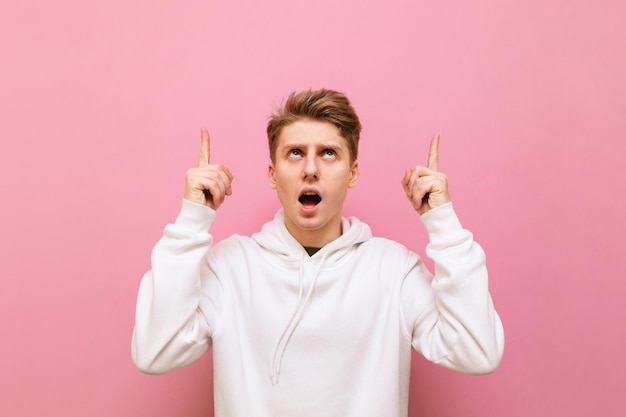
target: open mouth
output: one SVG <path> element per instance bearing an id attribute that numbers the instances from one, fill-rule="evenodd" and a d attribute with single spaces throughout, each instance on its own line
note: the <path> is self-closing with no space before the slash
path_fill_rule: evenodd
<path id="1" fill-rule="evenodd" d="M 298 199 L 301 204 L 305 206 L 310 206 L 308 207 L 314 206 L 320 203 L 322 199 L 321 198 L 317 193 L 311 192 L 305 192 Z"/>

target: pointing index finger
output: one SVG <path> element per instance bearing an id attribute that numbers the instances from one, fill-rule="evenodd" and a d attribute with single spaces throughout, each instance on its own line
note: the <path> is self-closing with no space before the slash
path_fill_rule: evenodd
<path id="1" fill-rule="evenodd" d="M 201 130 L 201 144 L 199 162 L 199 167 L 205 167 L 209 165 L 210 157 L 210 139 L 209 134 L 207 129 L 203 127 Z"/>
<path id="2" fill-rule="evenodd" d="M 438 154 L 438 150 L 440 135 L 436 133 L 433 137 L 431 141 L 430 146 L 428 158 L 428 168 L 434 171 L 438 171 L 438 161 L 439 159 Z"/>

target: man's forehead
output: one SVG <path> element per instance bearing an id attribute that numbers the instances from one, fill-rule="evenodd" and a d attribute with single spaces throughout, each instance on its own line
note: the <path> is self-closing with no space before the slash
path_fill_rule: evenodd
<path id="1" fill-rule="evenodd" d="M 331 123 L 323 121 L 304 120 L 298 121 L 284 127 L 281 132 L 278 138 L 278 146 L 282 147 L 287 146 L 308 146 L 312 145 L 329 147 L 334 148 L 338 148 L 347 147 L 347 140 L 341 136 L 338 128 Z"/>

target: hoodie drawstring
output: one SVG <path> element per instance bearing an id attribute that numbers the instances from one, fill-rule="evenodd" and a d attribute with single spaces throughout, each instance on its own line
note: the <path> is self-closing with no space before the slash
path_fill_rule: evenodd
<path id="1" fill-rule="evenodd" d="M 276 345 L 272 361 L 270 365 L 270 378 L 273 385 L 278 384 L 282 360 L 287 346 L 291 337 L 302 318 L 303 312 L 311 296 L 315 286 L 326 257 L 325 252 L 315 272 L 312 283 L 307 292 L 306 297 L 302 300 L 304 281 L 304 253 L 301 258 L 299 276 L 299 291 L 297 305 L 288 324 L 282 333 Z"/>

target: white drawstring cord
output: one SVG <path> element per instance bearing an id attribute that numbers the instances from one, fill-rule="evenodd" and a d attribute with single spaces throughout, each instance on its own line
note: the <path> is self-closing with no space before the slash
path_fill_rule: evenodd
<path id="1" fill-rule="evenodd" d="M 287 326 L 281 335 L 277 343 L 271 365 L 270 372 L 270 377 L 273 385 L 278 384 L 282 360 L 288 343 L 298 324 L 302 316 L 302 314 L 311 296 L 317 281 L 322 266 L 326 257 L 325 253 L 319 264 L 310 287 L 304 300 L 301 303 L 303 287 L 303 276 L 304 254 L 301 259 L 300 270 L 300 285 L 297 306 Z"/>

